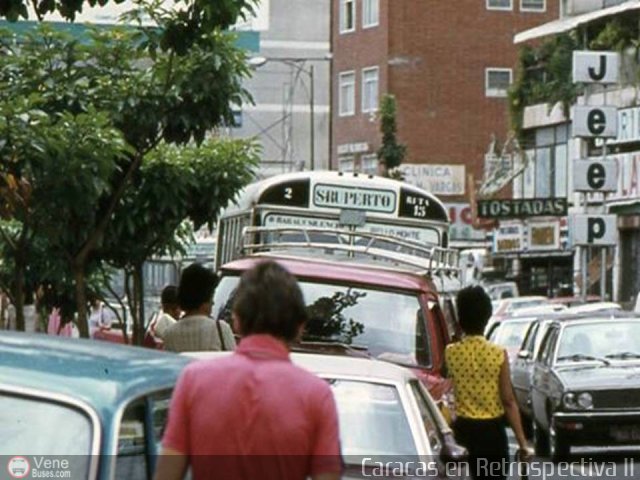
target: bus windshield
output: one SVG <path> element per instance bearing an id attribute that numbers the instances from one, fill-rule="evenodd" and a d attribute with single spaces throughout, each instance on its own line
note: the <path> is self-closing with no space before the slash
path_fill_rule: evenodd
<path id="1" fill-rule="evenodd" d="M 310 320 L 306 327 L 303 341 L 318 341 L 335 342 L 366 349 L 373 357 L 406 365 L 426 367 L 431 365 L 430 345 L 424 315 L 417 294 L 373 289 L 369 287 L 350 287 L 336 284 L 299 281 L 306 302 Z M 225 276 L 221 279 L 214 298 L 214 318 L 226 320 L 231 324 L 230 313 L 234 293 L 239 281 L 238 277 Z"/>

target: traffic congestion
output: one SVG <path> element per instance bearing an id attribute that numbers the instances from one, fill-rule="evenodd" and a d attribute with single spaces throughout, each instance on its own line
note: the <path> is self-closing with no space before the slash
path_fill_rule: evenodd
<path id="1" fill-rule="evenodd" d="M 640 0 L 42 0 L 0 0 L 0 480 L 46 478 L 89 480 L 291 480 L 390 479 L 487 480 L 636 479 L 640 471 Z"/>
<path id="2" fill-rule="evenodd" d="M 344 478 L 362 478 L 392 461 L 402 466 L 430 458 L 429 477 L 463 479 L 470 454 L 455 436 L 456 391 L 446 349 L 466 338 L 476 338 L 461 325 L 459 292 L 464 288 L 458 253 L 446 247 L 446 217 L 436 198 L 413 188 L 411 195 L 428 203 L 435 216 L 404 220 L 392 217 L 386 225 L 367 212 L 354 224 L 339 205 L 315 209 L 305 204 L 280 206 L 291 185 L 304 190 L 308 202 L 315 185 L 335 188 L 402 192 L 392 198 L 407 198 L 402 182 L 319 171 L 313 174 L 284 175 L 246 189 L 258 201 L 240 198 L 237 205 L 250 207 L 239 216 L 236 205 L 221 215 L 219 223 L 219 274 L 196 263 L 184 270 L 176 295 L 187 290 L 190 272 L 195 291 L 207 290 L 209 311 L 219 343 L 207 344 L 208 330 L 197 327 L 198 340 L 190 340 L 189 322 L 198 322 L 198 305 L 185 308 L 185 300 L 163 298 L 163 316 L 172 312 L 172 303 L 179 303 L 184 311 L 160 330 L 156 314 L 147 327 L 155 341 L 143 348 L 126 345 L 126 337 L 116 324 L 99 328 L 93 341 L 4 332 L 0 338 L 4 412 L 3 426 L 15 425 L 3 433 L 3 454 L 62 456 L 85 459 L 67 466 L 76 478 L 150 478 L 154 475 L 170 410 L 172 391 L 188 363 L 226 359 L 236 343 L 243 344 L 236 316 L 243 279 L 266 263 L 274 262 L 296 277 L 308 317 L 300 336 L 288 344 L 292 362 L 328 382 L 337 407 Z M 506 353 L 515 403 L 534 458 L 555 462 L 579 459 L 582 446 L 591 454 L 601 449 L 639 445 L 640 415 L 636 401 L 640 359 L 640 318 L 614 303 L 575 299 L 562 302 L 539 296 L 520 296 L 510 284 L 480 286 L 489 309 L 482 336 Z M 275 223 L 282 210 L 297 220 L 295 225 Z M 398 236 L 413 232 L 430 237 L 431 243 Z M 221 326 L 235 329 L 233 345 L 222 335 Z M 419 466 L 396 471 L 411 479 Z M 360 201 L 343 196 L 353 209 Z M 473 315 L 482 315 L 476 306 Z"/>

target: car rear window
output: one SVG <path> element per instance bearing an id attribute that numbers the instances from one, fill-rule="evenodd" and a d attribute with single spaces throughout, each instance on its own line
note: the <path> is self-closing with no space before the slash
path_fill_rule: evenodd
<path id="1" fill-rule="evenodd" d="M 89 478 L 93 436 L 93 428 L 91 420 L 87 414 L 74 406 L 29 396 L 22 396 L 0 391 L 0 456 L 12 457 L 17 456 L 29 458 L 41 456 L 49 458 L 58 456 L 65 459 L 69 462 L 68 470 L 74 478 Z"/>

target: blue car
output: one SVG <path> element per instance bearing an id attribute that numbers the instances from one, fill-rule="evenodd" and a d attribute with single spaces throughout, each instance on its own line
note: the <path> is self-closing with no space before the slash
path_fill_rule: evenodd
<path id="1" fill-rule="evenodd" d="M 63 478 L 104 479 L 151 479 L 168 410 L 171 393 L 180 372 L 190 359 L 174 354 L 96 341 L 2 332 L 0 336 L 0 457 L 9 458 L 9 463 L 0 467 L 9 469 L 16 479 L 30 471 L 52 472 Z"/>

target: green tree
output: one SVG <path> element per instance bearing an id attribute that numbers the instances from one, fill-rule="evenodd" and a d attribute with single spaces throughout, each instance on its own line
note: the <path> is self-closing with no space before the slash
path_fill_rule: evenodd
<path id="1" fill-rule="evenodd" d="M 382 144 L 378 152 L 378 158 L 382 165 L 384 176 L 388 176 L 395 169 L 400 166 L 406 154 L 406 146 L 397 142 L 397 124 L 396 119 L 397 111 L 396 98 L 392 95 L 384 95 L 381 101 L 380 112 L 382 140 Z"/>
<path id="2" fill-rule="evenodd" d="M 166 8 L 162 0 L 133 0 L 137 10 L 150 16 L 157 24 L 157 45 L 162 46 L 163 50 L 171 50 L 180 55 L 186 54 L 191 47 L 201 42 L 208 33 L 229 29 L 240 18 L 245 19 L 253 13 L 258 0 L 175 0 L 175 8 Z M 5 0 L 0 3 L 0 16 L 12 21 L 20 19 L 44 20 L 55 11 L 68 21 L 74 21 L 77 14 L 89 7 L 100 7 L 109 4 L 121 4 L 126 0 Z M 30 19 L 29 7 L 33 13 Z"/>
<path id="3" fill-rule="evenodd" d="M 144 332 L 144 294 L 142 276 L 144 262 L 154 255 L 161 255 L 179 248 L 179 239 L 176 235 L 184 221 L 189 221 L 196 230 L 205 224 L 212 226 L 221 208 L 227 205 L 239 190 L 253 179 L 253 170 L 258 161 L 258 149 L 251 141 L 210 139 L 199 145 L 177 146 L 162 144 L 147 155 L 135 183 L 135 188 L 129 189 L 118 206 L 106 235 L 102 256 L 113 266 L 123 270 L 132 280 L 133 289 L 128 297 L 133 320 L 134 343 L 141 343 Z"/>
<path id="4" fill-rule="evenodd" d="M 67 260 L 74 279 L 79 327 L 85 337 L 88 333 L 86 318 L 86 279 L 89 265 L 95 261 L 115 212 L 126 192 L 136 178 L 146 155 L 162 142 L 177 144 L 200 143 L 211 129 L 232 119 L 232 107 L 248 99 L 241 80 L 249 74 L 244 53 L 236 48 L 233 37 L 223 33 L 219 28 L 199 35 L 196 42 L 185 52 L 165 51 L 158 30 L 141 28 L 94 30 L 82 41 L 43 25 L 17 41 L 8 31 L 0 32 L 0 114 L 11 124 L 26 114 L 13 109 L 12 104 L 21 99 L 29 99 L 29 111 L 42 113 L 51 129 L 50 138 L 37 134 L 39 126 L 33 121 L 24 127 L 24 138 L 40 140 L 21 144 L 27 150 L 9 154 L 8 161 L 18 173 L 4 176 L 7 189 L 16 194 L 14 186 L 29 178 L 24 167 L 38 151 L 59 162 L 46 171 L 50 205 L 57 209 L 54 216 L 50 207 L 39 218 L 42 232 L 48 232 L 52 250 Z M 77 164 L 77 175 L 67 170 L 67 150 L 91 148 Z M 88 138 L 84 142 L 73 131 L 86 131 Z M 95 134 L 84 128 L 97 121 Z"/>

